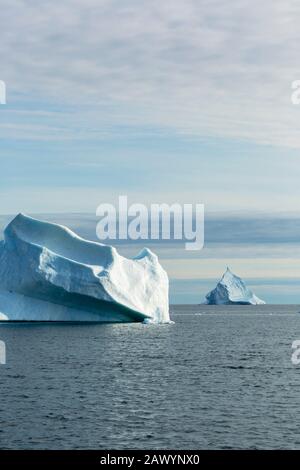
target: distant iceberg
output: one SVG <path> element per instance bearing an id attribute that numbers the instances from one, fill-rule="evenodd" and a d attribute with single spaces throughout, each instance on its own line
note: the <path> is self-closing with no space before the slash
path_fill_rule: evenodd
<path id="1" fill-rule="evenodd" d="M 254 295 L 252 291 L 248 289 L 242 279 L 234 274 L 228 267 L 220 281 L 218 283 L 215 289 L 210 292 L 206 295 L 206 299 L 205 303 L 211 305 L 226 305 L 233 304 L 246 305 L 250 305 L 265 304 L 265 302 Z"/>
<path id="2" fill-rule="evenodd" d="M 49 321 L 94 321 L 117 322 L 169 322 L 168 291 L 169 287 L 168 276 L 159 263 L 157 256 L 148 249 L 144 249 L 136 258 L 128 259 L 118 254 L 114 247 L 82 239 L 66 227 L 59 225 L 34 219 L 20 213 L 4 230 L 4 239 L 0 243 L 0 320 Z"/>

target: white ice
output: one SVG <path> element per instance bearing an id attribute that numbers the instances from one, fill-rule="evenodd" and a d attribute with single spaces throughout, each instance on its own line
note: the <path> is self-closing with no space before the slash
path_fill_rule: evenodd
<path id="1" fill-rule="evenodd" d="M 4 230 L 4 239 L 0 244 L 0 319 L 40 321 L 141 321 L 148 320 L 161 323 L 169 321 L 168 287 L 169 288 L 168 276 L 159 263 L 156 255 L 146 248 L 135 259 L 129 259 L 119 255 L 115 248 L 104 244 L 88 241 L 83 239 L 64 226 L 38 220 L 20 213 Z"/>
<path id="2" fill-rule="evenodd" d="M 243 304 L 247 305 L 265 304 L 265 302 L 257 297 L 251 290 L 247 288 L 247 287 L 241 278 L 237 276 L 228 268 L 227 269 L 220 281 L 218 283 L 215 289 L 210 292 L 206 295 L 206 304 L 214 305 Z"/>

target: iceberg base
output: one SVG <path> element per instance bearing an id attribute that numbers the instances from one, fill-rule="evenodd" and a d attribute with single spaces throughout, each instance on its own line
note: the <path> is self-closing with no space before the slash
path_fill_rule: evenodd
<path id="1" fill-rule="evenodd" d="M 81 309 L 72 308 L 67 306 L 46 301 L 26 296 L 18 293 L 0 290 L 0 321 L 20 321 L 56 322 L 104 322 L 108 323 L 131 322 L 141 322 L 145 319 L 145 315 L 139 315 L 138 313 L 134 316 L 132 312 L 128 313 L 120 306 L 119 310 L 116 306 L 103 302 L 102 309 L 97 312 L 92 312 Z"/>

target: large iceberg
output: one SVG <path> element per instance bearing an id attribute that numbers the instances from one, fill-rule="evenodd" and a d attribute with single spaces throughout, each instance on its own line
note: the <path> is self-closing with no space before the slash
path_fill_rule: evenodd
<path id="1" fill-rule="evenodd" d="M 215 289 L 214 289 L 206 295 L 206 299 L 205 303 L 211 305 L 226 305 L 233 304 L 246 305 L 250 305 L 265 304 L 265 302 L 257 297 L 250 289 L 248 289 L 242 279 L 234 274 L 228 267 L 220 281 L 218 283 Z"/>
<path id="2" fill-rule="evenodd" d="M 169 322 L 168 286 L 168 276 L 159 263 L 156 255 L 146 248 L 136 258 L 130 259 L 120 256 L 114 247 L 82 239 L 66 227 L 59 225 L 34 219 L 20 213 L 4 230 L 4 238 L 0 243 L 0 320 L 45 321 L 85 321 L 130 322 L 142 321 L 151 322 Z"/>

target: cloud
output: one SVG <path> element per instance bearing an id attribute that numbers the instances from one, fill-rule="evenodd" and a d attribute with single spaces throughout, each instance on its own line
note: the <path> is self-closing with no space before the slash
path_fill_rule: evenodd
<path id="1" fill-rule="evenodd" d="M 209 136 L 243 139 L 260 143 L 300 148 L 298 125 L 300 108 L 290 103 L 290 82 L 298 78 L 298 55 L 300 6 L 296 0 L 265 0 L 234 0 L 229 3 L 222 0 L 128 0 L 124 2 L 120 0 L 43 0 L 2 0 L 0 23 L 1 50 L 0 55 L 2 79 L 7 83 L 8 103 L 15 107 L 24 106 L 33 100 L 38 111 L 54 103 L 60 106 L 60 110 L 42 125 L 33 110 L 27 127 L 19 128 L 17 115 L 1 113 L 0 137 L 39 139 L 101 139 L 110 134 L 116 135 L 124 123 L 135 132 L 151 129 L 166 133 L 173 132 L 189 137 Z"/>

